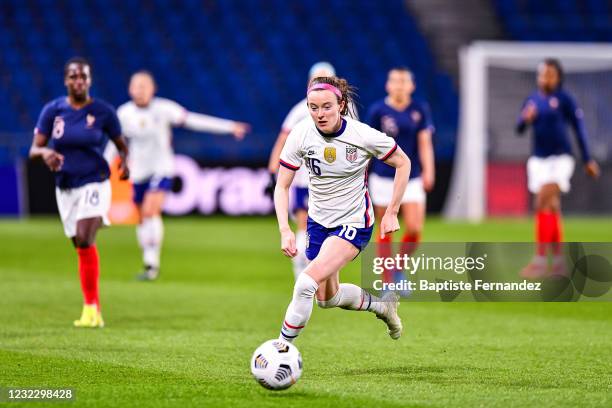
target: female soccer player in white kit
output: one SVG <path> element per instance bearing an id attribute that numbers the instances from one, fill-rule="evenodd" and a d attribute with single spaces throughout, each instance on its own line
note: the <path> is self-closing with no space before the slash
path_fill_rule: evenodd
<path id="1" fill-rule="evenodd" d="M 138 241 L 143 253 L 144 272 L 138 278 L 144 280 L 155 280 L 159 273 L 161 244 L 163 239 L 163 227 L 161 214 L 165 193 L 171 189 L 174 172 L 174 154 L 171 141 L 172 136 L 171 128 L 175 126 L 197 131 L 224 134 L 233 134 L 236 139 L 241 140 L 250 129 L 248 124 L 214 117 L 188 111 L 176 102 L 155 96 L 155 83 L 152 74 L 146 71 L 139 71 L 132 75 L 129 87 L 129 93 L 132 100 L 119 107 L 118 114 L 124 133 L 128 140 L 131 151 L 130 162 L 134 193 L 134 200 L 139 210 L 140 222 L 137 228 Z"/>
<path id="2" fill-rule="evenodd" d="M 310 177 L 306 255 L 311 262 L 295 281 L 292 301 L 288 307 L 279 337 L 292 342 L 305 326 L 311 314 L 315 295 L 319 306 L 323 308 L 339 307 L 350 310 L 371 311 L 386 323 L 390 337 L 397 340 L 402 334 L 402 324 L 397 312 L 398 296 L 391 291 L 381 299 L 373 296 L 355 284 L 339 284 L 339 271 L 359 254 L 369 242 L 374 224 L 374 215 L 367 187 L 367 166 L 373 156 L 396 168 L 392 200 L 381 220 L 380 231 L 384 234 L 399 230 L 398 212 L 410 172 L 410 161 L 392 138 L 356 120 L 346 117 L 353 92 L 346 80 L 333 77 L 318 77 L 310 81 L 307 91 L 308 108 L 311 116 L 298 124 L 289 135 L 280 157 L 280 167 L 274 198 L 281 239 L 281 249 L 286 256 L 293 257 L 297 255 L 295 236 L 288 225 L 288 207 L 289 187 L 303 160 L 309 171 Z"/>
<path id="3" fill-rule="evenodd" d="M 308 186 L 309 178 L 307 168 L 301 167 L 295 174 L 292 186 L 292 210 L 295 220 L 297 229 L 296 234 L 296 245 L 298 252 L 296 256 L 292 258 L 294 276 L 296 280 L 298 276 L 308 265 L 308 260 L 305 255 L 306 241 L 306 231 L 308 212 Z M 268 169 L 271 176 L 271 182 L 266 191 L 269 194 L 273 194 L 274 178 L 279 168 L 279 159 L 281 151 L 291 130 L 301 121 L 309 116 L 309 111 L 306 98 L 304 98 L 291 109 L 282 123 L 281 131 L 278 136 L 269 158 Z M 329 62 L 318 62 L 311 67 L 309 73 L 309 81 L 316 77 L 329 77 L 335 75 L 335 69 Z"/>

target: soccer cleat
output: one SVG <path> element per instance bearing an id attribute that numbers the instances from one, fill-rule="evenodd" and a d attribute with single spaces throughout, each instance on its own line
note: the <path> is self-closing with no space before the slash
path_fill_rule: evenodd
<path id="1" fill-rule="evenodd" d="M 100 313 L 96 305 L 84 305 L 80 319 L 74 321 L 74 326 L 81 328 L 100 328 L 104 327 L 104 322 Z"/>
<path id="2" fill-rule="evenodd" d="M 156 280 L 159 276 L 159 268 L 154 267 L 149 265 L 145 265 L 143 272 L 141 274 L 137 275 L 136 279 L 140 281 L 152 281 Z"/>
<path id="3" fill-rule="evenodd" d="M 560 259 L 556 259 L 553 261 L 551 269 L 548 274 L 548 277 L 553 279 L 570 278 L 570 272 L 564 259 L 562 258 Z"/>
<path id="4" fill-rule="evenodd" d="M 393 278 L 395 283 L 398 284 L 407 284 L 408 280 L 405 274 L 400 270 L 397 270 L 393 272 Z M 411 294 L 412 292 L 407 288 L 399 290 L 396 290 L 400 297 L 404 298 L 408 298 Z"/>
<path id="5" fill-rule="evenodd" d="M 386 323 L 388 329 L 388 333 L 391 338 L 395 340 L 399 339 L 402 334 L 403 328 L 402 323 L 397 311 L 399 304 L 399 296 L 393 292 L 387 292 L 380 300 L 385 303 L 384 313 L 380 314 L 376 314 L 376 317 Z"/>
<path id="6" fill-rule="evenodd" d="M 532 280 L 536 280 L 541 279 L 546 276 L 547 272 L 547 263 L 546 258 L 537 256 L 527 265 L 521 270 L 520 275 L 523 278 Z"/>

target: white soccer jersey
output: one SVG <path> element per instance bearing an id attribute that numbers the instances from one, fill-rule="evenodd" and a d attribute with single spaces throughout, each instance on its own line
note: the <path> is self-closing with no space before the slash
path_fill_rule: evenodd
<path id="1" fill-rule="evenodd" d="M 134 182 L 142 182 L 154 176 L 163 177 L 171 177 L 174 173 L 172 141 L 172 126 L 179 126 L 184 122 L 187 112 L 184 108 L 177 103 L 167 99 L 155 97 L 148 106 L 143 108 L 139 107 L 132 101 L 125 103 L 119 107 L 118 114 L 121 124 L 123 133 L 128 140 L 130 149 L 129 162 L 131 177 Z"/>
<path id="2" fill-rule="evenodd" d="M 287 131 L 291 131 L 297 124 L 305 118 L 309 116 L 309 113 L 307 105 L 307 100 L 308 99 L 304 98 L 291 109 L 284 120 L 282 124 L 282 129 Z"/>
<path id="3" fill-rule="evenodd" d="M 304 98 L 291 109 L 282 123 L 282 130 L 289 132 L 301 121 L 310 116 L 309 110 L 307 104 L 307 98 Z M 301 167 L 296 172 L 293 183 L 294 186 L 304 188 L 308 187 L 309 177 L 307 169 Z M 356 112 L 353 104 L 348 112 Z M 355 115 L 354 119 L 358 119 Z"/>
<path id="4" fill-rule="evenodd" d="M 129 162 L 131 177 L 134 182 L 143 182 L 152 177 L 172 177 L 174 173 L 174 154 L 172 146 L 172 127 L 182 126 L 191 130 L 218 133 L 231 133 L 235 125 L 234 121 L 217 118 L 188 111 L 176 102 L 164 98 L 154 97 L 147 107 L 140 108 L 132 101 L 119 106 L 118 113 L 123 133 L 128 140 L 130 149 Z"/>
<path id="5" fill-rule="evenodd" d="M 289 132 L 301 121 L 310 116 L 309 115 L 306 98 L 305 98 L 294 106 L 289 112 L 282 124 L 282 129 Z M 304 188 L 308 187 L 309 180 L 308 171 L 303 165 L 299 170 L 297 170 L 292 184 L 296 187 Z"/>
<path id="6" fill-rule="evenodd" d="M 320 133 L 312 120 L 308 118 L 296 125 L 289 135 L 281 154 L 281 165 L 292 170 L 298 170 L 303 160 L 309 172 L 309 216 L 316 222 L 328 228 L 346 225 L 360 228 L 371 227 L 374 222 L 374 213 L 367 187 L 367 167 L 372 156 L 385 161 L 397 149 L 397 145 L 391 137 L 356 120 L 344 117 L 342 128 L 333 136 L 325 136 Z"/>

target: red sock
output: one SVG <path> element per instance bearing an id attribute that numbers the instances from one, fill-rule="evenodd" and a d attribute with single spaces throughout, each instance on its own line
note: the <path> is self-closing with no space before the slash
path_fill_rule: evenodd
<path id="1" fill-rule="evenodd" d="M 393 234 L 391 233 L 386 234 L 383 239 L 380 235 L 380 233 L 378 233 L 376 238 L 377 242 L 377 253 L 379 257 L 383 257 L 387 258 L 392 257 Z M 385 269 L 383 272 L 383 282 L 393 282 L 392 270 Z"/>
<path id="2" fill-rule="evenodd" d="M 401 254 L 405 254 L 411 256 L 416 250 L 420 241 L 420 233 L 411 233 L 407 232 L 402 236 L 402 241 Z"/>
<path id="3" fill-rule="evenodd" d="M 548 211 L 538 211 L 536 214 L 536 231 L 537 253 L 540 256 L 545 256 L 550 243 L 554 242 L 554 237 L 556 228 L 557 220 L 555 213 Z"/>
<path id="4" fill-rule="evenodd" d="M 553 242 L 553 253 L 558 256 L 561 253 L 563 237 L 562 224 L 561 216 L 560 212 L 554 212 L 551 217 L 552 229 L 553 229 L 551 242 Z"/>
<path id="5" fill-rule="evenodd" d="M 99 295 L 98 291 L 99 271 L 99 258 L 96 246 L 94 245 L 86 248 L 77 248 L 77 250 L 79 261 L 79 271 L 82 290 L 85 304 L 90 305 L 96 304 L 99 310 Z"/>
<path id="6" fill-rule="evenodd" d="M 384 238 L 382 238 L 379 232 L 377 235 L 377 242 L 381 244 L 391 244 L 393 240 L 393 233 L 389 233 L 385 234 Z M 385 245 L 385 248 L 391 248 L 389 247 Z M 378 247 L 381 248 L 383 247 Z"/>

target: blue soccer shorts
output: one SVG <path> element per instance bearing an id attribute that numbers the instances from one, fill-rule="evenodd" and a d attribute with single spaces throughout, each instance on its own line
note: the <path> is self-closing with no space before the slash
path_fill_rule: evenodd
<path id="1" fill-rule="evenodd" d="M 331 228 L 327 228 L 317 223 L 309 217 L 307 223 L 307 238 L 306 255 L 309 260 L 313 260 L 317 256 L 324 241 L 331 236 L 337 236 L 353 244 L 360 252 L 368 245 L 373 231 L 373 226 L 366 228 L 359 228 L 351 226 L 343 225 Z"/>
<path id="2" fill-rule="evenodd" d="M 133 183 L 133 202 L 139 205 L 143 202 L 146 192 L 151 191 L 171 191 L 173 183 L 173 179 L 168 177 L 153 177 L 141 183 Z"/>

